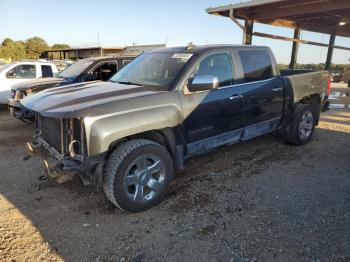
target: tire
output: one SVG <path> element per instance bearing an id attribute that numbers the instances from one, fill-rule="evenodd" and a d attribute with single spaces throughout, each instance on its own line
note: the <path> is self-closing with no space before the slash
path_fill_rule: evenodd
<path id="1" fill-rule="evenodd" d="M 122 210 L 130 212 L 139 212 L 144 211 L 160 203 L 166 195 L 169 187 L 174 175 L 173 161 L 168 151 L 161 145 L 151 141 L 142 139 L 135 139 L 123 143 L 112 152 L 107 161 L 104 171 L 104 176 L 103 187 L 105 194 L 109 201 Z"/>
<path id="2" fill-rule="evenodd" d="M 294 145 L 302 145 L 306 144 L 312 140 L 313 135 L 315 127 L 315 123 L 316 119 L 315 112 L 309 104 L 296 104 L 294 114 L 291 121 L 291 124 L 285 134 L 285 139 L 290 143 Z"/>

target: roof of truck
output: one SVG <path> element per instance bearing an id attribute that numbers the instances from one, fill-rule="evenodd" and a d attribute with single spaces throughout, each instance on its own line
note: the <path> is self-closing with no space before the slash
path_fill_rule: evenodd
<path id="1" fill-rule="evenodd" d="M 101 60 L 118 59 L 123 59 L 134 58 L 138 55 L 118 55 L 112 56 L 113 55 L 109 56 L 104 56 L 94 57 L 84 58 L 84 60 L 94 60 L 92 61 Z"/>
<path id="2" fill-rule="evenodd" d="M 221 44 L 217 44 L 215 45 L 191 45 L 185 46 L 171 47 L 155 49 L 148 51 L 148 53 L 158 52 L 173 52 L 190 53 L 194 53 L 198 54 L 217 49 L 234 48 L 242 47 L 247 48 L 251 48 L 255 49 L 258 48 L 269 48 L 265 46 L 245 45 L 235 45 Z"/>

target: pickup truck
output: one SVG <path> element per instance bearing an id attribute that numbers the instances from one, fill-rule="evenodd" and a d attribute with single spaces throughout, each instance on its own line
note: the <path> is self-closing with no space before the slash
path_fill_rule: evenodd
<path id="1" fill-rule="evenodd" d="M 268 47 L 250 46 L 213 45 L 211 46 L 194 46 L 159 49 L 147 52 L 138 57 L 116 74 L 107 82 L 89 83 L 76 87 L 57 88 L 41 92 L 21 101 L 25 107 L 36 112 L 35 130 L 32 142 L 27 143 L 27 149 L 32 154 L 41 154 L 47 174 L 55 177 L 69 173 L 78 173 L 84 182 L 100 186 L 109 200 L 117 207 L 130 212 L 137 212 L 145 210 L 161 202 L 164 198 L 176 170 L 181 170 L 187 158 L 210 151 L 218 147 L 235 143 L 273 132 L 279 132 L 293 145 L 302 145 L 308 143 L 312 138 L 315 126 L 319 121 L 320 112 L 327 109 L 330 86 L 328 71 L 315 72 L 290 70 L 283 72 L 279 72 L 274 56 Z"/>
<path id="2" fill-rule="evenodd" d="M 0 104 L 7 104 L 11 93 L 11 88 L 15 85 L 24 82 L 39 78 L 44 78 L 56 76 L 58 74 L 58 70 L 56 66 L 52 63 L 48 62 L 44 62 L 36 61 L 38 62 L 33 62 L 27 61 L 29 62 L 15 62 L 11 64 L 0 65 Z"/>
<path id="3" fill-rule="evenodd" d="M 24 110 L 19 101 L 25 97 L 34 94 L 43 90 L 59 86 L 62 86 L 79 83 L 99 80 L 106 81 L 124 66 L 136 57 L 135 56 L 126 56 L 94 57 L 80 60 L 71 65 L 55 77 L 51 77 L 43 79 L 37 79 L 14 85 L 11 90 L 11 95 L 9 101 L 9 107 L 11 114 L 20 119 L 31 119 L 32 115 L 29 110 Z"/>

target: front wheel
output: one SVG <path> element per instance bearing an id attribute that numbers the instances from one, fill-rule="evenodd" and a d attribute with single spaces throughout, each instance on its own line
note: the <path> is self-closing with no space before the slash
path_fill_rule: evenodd
<path id="1" fill-rule="evenodd" d="M 171 157 L 167 150 L 161 145 L 151 141 L 142 139 L 138 139 L 125 142 L 114 150 L 108 160 L 104 172 L 104 191 L 108 199 L 116 206 L 123 210 L 131 212 L 139 212 L 150 208 L 160 203 L 165 197 L 174 173 L 173 164 Z"/>
<path id="2" fill-rule="evenodd" d="M 315 124 L 315 116 L 314 112 L 312 108 L 309 104 L 297 104 L 295 108 L 293 119 L 291 125 L 286 133 L 285 137 L 288 142 L 295 145 L 303 145 L 311 141 L 314 132 Z"/>

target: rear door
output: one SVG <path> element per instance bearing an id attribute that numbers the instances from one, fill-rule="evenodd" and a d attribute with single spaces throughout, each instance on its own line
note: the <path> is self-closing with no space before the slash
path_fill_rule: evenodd
<path id="1" fill-rule="evenodd" d="M 259 123 L 267 128 L 275 128 L 274 123 L 278 123 L 282 115 L 284 102 L 284 90 L 282 81 L 278 74 L 273 62 L 267 49 L 247 49 L 242 48 L 237 50 L 243 72 L 242 79 L 242 84 L 244 100 L 243 113 L 244 117 L 243 124 L 245 127 Z M 258 128 L 255 132 L 260 132 Z"/>
<path id="2" fill-rule="evenodd" d="M 231 131 L 240 129 L 242 126 L 242 117 L 241 113 L 242 107 L 242 88 L 239 86 L 234 86 L 234 68 L 232 58 L 232 53 L 229 51 L 220 51 L 222 50 L 203 55 L 195 65 L 190 74 L 187 81 L 191 81 L 196 76 L 216 76 L 220 83 L 218 89 L 209 91 L 189 92 L 185 85 L 184 87 L 183 106 L 184 121 L 183 126 L 186 142 L 189 144 L 187 153 L 190 155 L 198 151 L 204 151 L 222 144 L 228 143 L 233 139 L 238 138 L 232 136 Z"/>

